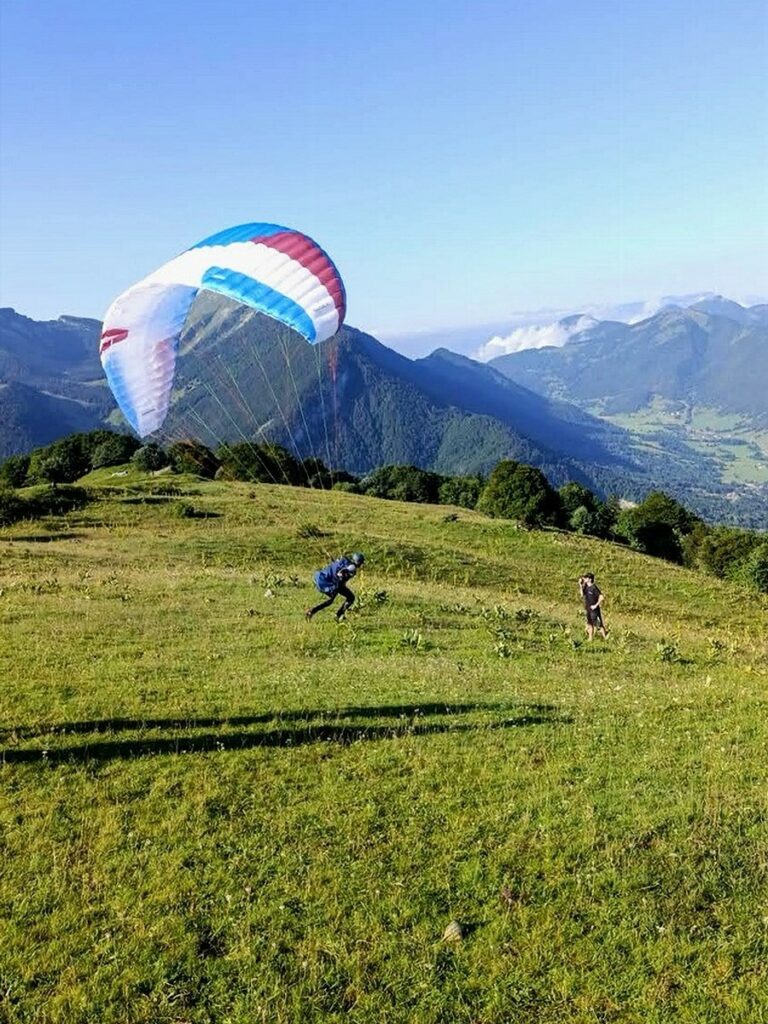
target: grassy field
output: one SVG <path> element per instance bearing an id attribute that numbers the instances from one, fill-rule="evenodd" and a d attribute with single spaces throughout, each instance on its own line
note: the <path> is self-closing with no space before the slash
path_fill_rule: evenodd
<path id="1" fill-rule="evenodd" d="M 470 512 L 280 487 L 182 482 L 180 495 L 149 494 L 160 484 L 100 474 L 104 498 L 69 518 L 0 529 L 0 1021 L 42 1024 L 354 1022 L 358 1023 L 768 1022 L 768 602 L 744 590 L 572 534 L 525 532 Z M 354 613 L 339 626 L 328 613 L 307 624 L 301 612 L 314 598 L 310 573 L 332 555 L 353 549 L 367 552 Z M 585 643 L 575 578 L 592 569 L 606 595 L 609 642 Z M 443 942 L 444 929 L 455 919 L 463 938 Z"/>

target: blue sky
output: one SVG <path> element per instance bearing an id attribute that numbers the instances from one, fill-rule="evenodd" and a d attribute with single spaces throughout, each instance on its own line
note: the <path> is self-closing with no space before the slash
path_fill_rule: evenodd
<path id="1" fill-rule="evenodd" d="M 177 252 L 219 228 L 250 220 L 270 220 L 305 230 L 329 251 L 346 279 L 350 323 L 378 334 L 497 321 L 519 309 L 568 307 L 708 289 L 738 296 L 765 291 L 768 272 L 768 10 L 762 0 L 731 5 L 707 0 L 629 2 L 486 0 L 263 2 L 198 2 L 6 0 L 1 16 L 0 301 L 38 319 L 68 313 L 100 317 L 115 294 Z"/>

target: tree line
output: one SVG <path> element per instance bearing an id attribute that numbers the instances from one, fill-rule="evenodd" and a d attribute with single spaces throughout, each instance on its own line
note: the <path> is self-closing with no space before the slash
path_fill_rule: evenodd
<path id="1" fill-rule="evenodd" d="M 651 491 L 642 502 L 629 506 L 613 496 L 604 501 L 580 482 L 570 482 L 556 490 L 538 468 L 511 460 L 502 460 L 487 478 L 480 475 L 448 476 L 409 465 L 386 465 L 362 477 L 328 467 L 318 458 L 300 459 L 278 444 L 239 442 L 224 444 L 214 451 L 195 440 L 178 441 L 164 447 L 154 442 L 143 444 L 131 436 L 102 429 L 73 435 L 24 455 L 13 455 L 0 465 L 0 524 L 71 509 L 88 499 L 85 490 L 67 487 L 92 470 L 130 463 L 143 472 L 189 473 L 205 478 L 333 489 L 392 500 L 449 505 L 473 509 L 492 517 L 513 520 L 527 528 L 554 528 L 624 544 L 636 551 L 707 572 L 720 578 L 737 580 L 768 594 L 768 536 L 761 531 L 710 525 L 663 491 Z M 24 497 L 15 490 L 36 484 L 48 484 L 48 490 Z"/>

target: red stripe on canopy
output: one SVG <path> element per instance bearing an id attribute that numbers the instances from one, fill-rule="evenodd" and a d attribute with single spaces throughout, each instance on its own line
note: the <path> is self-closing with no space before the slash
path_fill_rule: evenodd
<path id="1" fill-rule="evenodd" d="M 103 332 L 101 336 L 101 341 L 99 351 L 100 354 L 115 344 L 125 339 L 130 332 L 126 329 L 120 329 L 114 328 Z"/>
<path id="2" fill-rule="evenodd" d="M 251 240 L 256 244 L 261 244 L 279 251 L 300 263 L 308 271 L 318 278 L 328 291 L 334 302 L 339 318 L 339 326 L 343 321 L 346 313 L 344 290 L 337 270 L 327 255 L 308 237 L 298 232 L 287 231 L 268 236 L 257 236 Z"/>

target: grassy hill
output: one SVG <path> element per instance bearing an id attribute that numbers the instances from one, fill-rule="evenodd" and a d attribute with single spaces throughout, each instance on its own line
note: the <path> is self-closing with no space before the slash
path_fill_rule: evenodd
<path id="1" fill-rule="evenodd" d="M 529 532 L 464 511 L 298 489 L 115 476 L 107 469 L 86 481 L 103 496 L 75 516 L 0 529 L 0 842 L 0 1019 L 39 1024 L 353 1022 L 754 1022 L 768 1019 L 768 913 L 765 758 L 768 729 L 768 601 L 726 584 L 602 543 L 564 534 Z M 327 617 L 304 622 L 312 571 L 330 555 L 354 547 L 368 553 L 354 612 L 342 626 Z M 591 568 L 606 593 L 610 640 L 586 645 L 574 579 Z M 462 941 L 440 941 L 451 920 L 461 923 Z"/>

